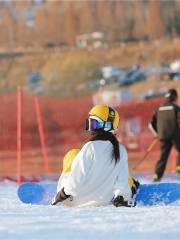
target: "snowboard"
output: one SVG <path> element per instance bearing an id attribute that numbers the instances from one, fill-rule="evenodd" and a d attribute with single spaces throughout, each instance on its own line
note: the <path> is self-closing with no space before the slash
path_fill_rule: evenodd
<path id="1" fill-rule="evenodd" d="M 179 200 L 180 202 L 180 183 L 154 183 L 150 184 L 141 184 L 138 192 L 135 198 L 137 205 L 153 206 L 154 205 L 166 205 L 170 204 Z M 19 198 L 23 203 L 30 204 L 46 205 L 50 205 L 51 201 L 52 198 L 56 195 L 56 191 L 57 185 L 54 183 L 34 183 L 30 182 L 32 183 L 24 183 L 19 186 L 17 194 L 18 193 Z"/>

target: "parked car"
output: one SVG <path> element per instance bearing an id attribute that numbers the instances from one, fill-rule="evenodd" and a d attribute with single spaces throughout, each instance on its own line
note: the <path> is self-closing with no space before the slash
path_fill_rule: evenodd
<path id="1" fill-rule="evenodd" d="M 86 83 L 86 88 L 91 89 L 97 90 L 101 84 L 101 80 L 97 79 L 96 80 L 92 80 L 92 81 Z M 104 86 L 106 83 L 105 81 Z"/>
<path id="2" fill-rule="evenodd" d="M 141 97 L 143 99 L 151 99 L 164 96 L 167 92 L 168 92 L 169 88 L 165 87 L 163 88 L 162 88 L 159 90 L 158 91 L 150 89 L 150 90 L 142 94 Z"/>
<path id="3" fill-rule="evenodd" d="M 124 71 L 114 66 L 105 66 L 100 69 L 102 74 L 103 79 L 107 80 L 105 81 L 109 83 L 113 82 L 116 82 L 119 77 L 124 73 Z"/>
<path id="4" fill-rule="evenodd" d="M 126 72 L 125 77 L 122 79 L 118 79 L 117 82 L 118 86 L 125 86 L 133 84 L 140 81 L 146 80 L 146 75 L 144 69 L 140 69 L 142 68 L 138 69 L 132 69 Z"/>
<path id="5" fill-rule="evenodd" d="M 176 81 L 180 81 L 180 72 L 178 72 L 173 76 L 173 80 Z"/>

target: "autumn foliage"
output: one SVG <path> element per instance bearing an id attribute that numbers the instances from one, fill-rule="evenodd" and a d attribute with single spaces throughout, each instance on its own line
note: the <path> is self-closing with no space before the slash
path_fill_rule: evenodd
<path id="1" fill-rule="evenodd" d="M 14 1 L 10 2 L 2 1 L 0 3 L 0 41 L 1 47 L 9 45 L 13 47 L 24 46 L 75 46 L 76 37 L 81 34 L 99 31 L 105 33 L 106 39 L 109 44 L 121 41 L 138 40 L 150 40 L 160 38 L 166 34 L 175 35 L 179 33 L 179 22 L 180 2 L 176 0 L 168 1 L 153 1 L 149 0 L 145 1 L 112 1 L 108 0 L 104 1 L 43 1 Z"/>

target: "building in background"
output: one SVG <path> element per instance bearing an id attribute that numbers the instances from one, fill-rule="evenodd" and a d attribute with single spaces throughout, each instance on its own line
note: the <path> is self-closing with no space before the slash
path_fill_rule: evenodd
<path id="1" fill-rule="evenodd" d="M 105 38 L 105 34 L 101 32 L 91 32 L 93 33 L 88 33 L 80 35 L 76 37 L 76 47 L 79 48 L 98 48 L 105 47 L 107 44 Z"/>

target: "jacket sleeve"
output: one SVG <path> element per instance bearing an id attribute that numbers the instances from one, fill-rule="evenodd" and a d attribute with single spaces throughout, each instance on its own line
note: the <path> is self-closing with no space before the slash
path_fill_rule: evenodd
<path id="1" fill-rule="evenodd" d="M 64 173 L 62 172 L 58 181 L 57 188 L 57 193 L 63 188 L 66 182 L 67 181 L 70 174 L 71 173 Z"/>
<path id="2" fill-rule="evenodd" d="M 157 112 L 154 112 L 154 114 L 152 116 L 151 122 L 150 123 L 155 132 L 157 132 Z"/>
<path id="3" fill-rule="evenodd" d="M 177 123 L 179 130 L 180 128 L 180 107 L 178 105 L 177 110 Z"/>
<path id="4" fill-rule="evenodd" d="M 84 183 L 92 166 L 93 162 L 93 156 L 94 156 L 93 152 L 93 148 L 91 142 L 87 142 L 83 147 L 73 161 L 71 168 L 71 171 L 68 176 L 66 180 L 63 184 L 64 184 L 64 190 L 67 195 L 77 196 L 75 195 L 80 191 L 81 187 Z"/>
<path id="5" fill-rule="evenodd" d="M 156 111 L 153 115 L 150 123 L 154 131 L 157 133 L 157 113 Z"/>
<path id="6" fill-rule="evenodd" d="M 115 197 L 119 195 L 119 196 L 123 196 L 124 200 L 130 200 L 132 195 L 130 187 L 128 180 L 129 175 L 128 164 L 128 155 L 126 150 L 124 146 L 122 145 L 121 144 L 120 151 L 120 155 L 119 170 L 114 186 L 114 190 L 113 192 Z"/>

